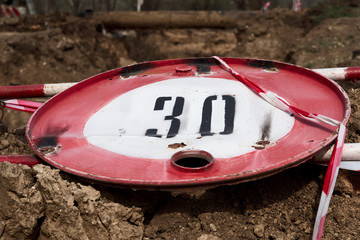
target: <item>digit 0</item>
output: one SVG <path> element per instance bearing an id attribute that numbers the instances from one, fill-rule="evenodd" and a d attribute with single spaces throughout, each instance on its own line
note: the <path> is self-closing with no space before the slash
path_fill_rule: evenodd
<path id="1" fill-rule="evenodd" d="M 224 130 L 219 134 L 224 135 L 230 134 L 232 133 L 234 128 L 235 106 L 235 99 L 233 96 L 229 95 L 222 95 L 222 100 L 226 101 L 225 102 L 224 117 Z M 214 96 L 210 96 L 206 98 L 203 105 L 202 116 L 202 121 L 201 123 L 199 133 L 200 131 L 201 136 L 211 136 L 215 134 L 211 131 L 211 127 L 212 105 L 212 101 L 217 100 L 217 96 L 215 94 Z"/>

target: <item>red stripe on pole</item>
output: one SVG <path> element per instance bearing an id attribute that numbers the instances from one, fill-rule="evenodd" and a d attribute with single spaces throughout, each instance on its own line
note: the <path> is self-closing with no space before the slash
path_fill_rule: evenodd
<path id="1" fill-rule="evenodd" d="M 350 68 L 345 69 L 345 79 L 349 80 L 354 79 L 360 79 L 360 67 L 348 67 Z"/>
<path id="2" fill-rule="evenodd" d="M 1 7 L 1 11 L 2 17 L 6 17 L 6 14 L 3 8 L 4 7 Z"/>
<path id="3" fill-rule="evenodd" d="M 30 85 L 10 86 L 1 86 L 0 89 L 0 99 L 14 98 L 18 98 L 37 97 L 44 97 L 44 84 L 40 84 L 38 85 Z"/>
<path id="4" fill-rule="evenodd" d="M 27 165 L 31 167 L 37 164 L 43 163 L 42 162 L 39 157 L 38 157 L 35 155 L 1 155 L 0 158 L 0 162 L 9 162 L 15 164 L 20 164 Z"/>
<path id="5" fill-rule="evenodd" d="M 8 14 L 12 19 L 14 17 L 12 12 L 11 11 L 8 7 L 5 7 L 7 15 Z"/>
<path id="6" fill-rule="evenodd" d="M 12 7 L 12 10 L 16 16 L 20 17 L 21 15 L 19 11 L 18 11 L 16 7 Z"/>

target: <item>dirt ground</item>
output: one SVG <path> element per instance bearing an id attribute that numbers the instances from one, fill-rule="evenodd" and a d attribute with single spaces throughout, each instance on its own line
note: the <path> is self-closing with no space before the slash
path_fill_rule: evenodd
<path id="1" fill-rule="evenodd" d="M 190 239 L 205 240 L 228 239 L 310 239 L 319 201 L 325 171 L 324 167 L 307 163 L 261 180 L 230 186 L 223 186 L 208 190 L 186 193 L 137 190 L 90 184 L 44 164 L 31 167 L 16 164 L 0 163 L 0 239 Z M 17 20 L 0 20 L 0 73 L 1 85 L 31 84 L 79 81 L 106 70 L 148 60 L 218 55 L 222 56 L 260 58 L 278 60 L 310 68 L 353 66 L 360 66 L 360 18 L 348 18 L 328 19 L 316 25 L 315 16 L 310 12 L 295 13 L 290 11 L 276 9 L 249 19 L 240 19 L 235 28 L 137 29 L 108 29 L 92 19 L 78 19 L 57 15 Z M 358 239 L 360 235 L 360 174 L 341 170 L 327 216 L 323 239 Z M 2 155 L 32 153 L 24 136 L 24 127 L 29 115 L 4 110 L 4 117 L 0 127 L 0 151 Z M 360 142 L 360 91 L 357 83 L 350 82 L 343 85 L 351 99 L 352 113 L 348 126 L 346 142 Z"/>

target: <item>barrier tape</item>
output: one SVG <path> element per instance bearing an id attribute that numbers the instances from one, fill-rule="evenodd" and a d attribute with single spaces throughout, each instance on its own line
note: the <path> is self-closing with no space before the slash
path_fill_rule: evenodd
<path id="1" fill-rule="evenodd" d="M 308 112 L 290 105 L 285 99 L 272 92 L 262 88 L 258 85 L 235 71 L 220 58 L 216 56 L 213 56 L 220 64 L 224 68 L 230 72 L 238 80 L 251 89 L 266 101 L 276 107 L 295 116 L 314 122 L 327 124 L 333 126 L 338 126 L 339 130 L 337 140 L 329 164 L 324 181 L 321 197 L 317 214 L 315 221 L 312 240 L 317 240 L 321 239 L 326 215 L 335 184 L 339 169 L 344 144 L 346 129 L 345 125 L 334 119 L 318 114 Z"/>
<path id="2" fill-rule="evenodd" d="M 337 139 L 325 177 L 321 196 L 318 210 L 315 222 L 312 239 L 317 240 L 321 239 L 326 215 L 329 205 L 330 201 L 335 185 L 339 170 L 343 148 L 345 138 L 346 128 L 341 122 Z"/>
<path id="3" fill-rule="evenodd" d="M 28 101 L 24 100 L 10 99 L 12 100 L 7 100 L 3 101 L 5 105 L 6 108 L 17 110 L 30 113 L 34 113 L 42 104 L 43 103 Z"/>

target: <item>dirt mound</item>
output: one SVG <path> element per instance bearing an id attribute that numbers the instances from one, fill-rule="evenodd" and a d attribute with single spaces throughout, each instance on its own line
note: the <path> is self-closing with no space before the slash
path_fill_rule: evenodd
<path id="1" fill-rule="evenodd" d="M 0 239 L 223 239 L 310 239 L 321 191 L 325 168 L 306 163 L 262 180 L 231 186 L 218 187 L 210 190 L 190 193 L 136 191 L 91 184 L 45 165 L 38 165 L 32 168 L 26 166 L 0 163 Z M 239 20 L 234 28 L 136 29 L 123 28 L 108 30 L 98 22 L 86 19 L 47 16 L 17 20 L 0 25 L 0 78 L 3 85 L 78 81 L 101 72 L 137 61 L 171 58 L 209 56 L 213 55 L 272 59 L 290 62 L 308 67 L 359 66 L 358 39 L 360 28 L 358 18 L 327 20 L 318 25 L 314 25 L 313 16 L 307 12 L 298 13 L 277 9 L 258 16 Z M 360 205 L 360 177 L 358 173 L 341 171 L 333 196 L 325 225 L 324 239 L 355 239 L 360 235 L 360 215 L 357 210 Z M 16 115 L 6 110 L 4 120 L 11 128 L 0 125 L 0 154 L 32 154 L 24 136 L 24 125 L 30 114 Z M 360 142 L 359 89 L 347 89 L 352 105 L 352 115 L 348 125 L 347 142 Z M 10 130 L 17 127 L 22 127 L 17 130 Z"/>
<path id="2" fill-rule="evenodd" d="M 37 165 L 32 168 L 21 165 L 14 165 L 6 162 L 0 164 L 0 179 L 2 183 L 0 189 L 1 195 L 0 226 L 2 239 L 123 239 L 142 239 L 143 233 L 143 214 L 140 208 L 134 207 L 127 207 L 118 203 L 112 202 L 101 196 L 100 192 L 89 186 L 82 185 L 78 183 L 66 181 L 60 176 L 59 171 L 43 165 Z"/>
<path id="3" fill-rule="evenodd" d="M 72 29 L 71 22 L 61 27 L 56 26 L 52 27 L 48 27 L 44 30 L 28 32 L 2 32 L 0 35 L 0 49 L 1 53 L 0 62 L 2 66 L 0 73 L 2 84 L 7 85 L 43 83 L 62 82 L 71 82 L 78 81 L 101 72 L 134 62 L 128 58 L 127 52 L 122 42 L 115 38 L 109 38 L 97 33 L 95 27 L 86 25 L 86 23 L 78 24 L 79 29 Z"/>
<path id="4" fill-rule="evenodd" d="M 0 147 L 1 155 L 29 154 L 33 153 L 32 149 L 29 146 L 25 137 L 25 128 L 21 128 L 14 130 L 10 130 L 7 126 L 2 123 L 0 123 Z"/>
<path id="5" fill-rule="evenodd" d="M 299 13 L 282 9 L 275 9 L 275 10 L 262 14 L 239 19 L 236 28 L 221 28 L 201 29 L 197 28 L 177 29 L 159 29 L 155 30 L 139 29 L 129 34 L 125 42 L 127 44 L 130 56 L 137 61 L 174 58 L 196 57 L 217 55 L 227 57 L 242 57 L 272 59 L 286 61 L 290 50 L 296 47 L 298 41 L 312 25 L 312 21 L 307 12 Z"/>
<path id="6" fill-rule="evenodd" d="M 257 58 L 270 59 L 289 62 L 289 54 L 298 44 L 300 40 L 313 24 L 312 21 L 307 12 L 303 12 L 298 14 L 291 11 L 280 9 L 276 9 L 259 16 L 253 22 L 247 22 L 242 27 L 243 31 L 239 33 L 238 55 L 251 58 Z"/>
<path id="7" fill-rule="evenodd" d="M 231 186 L 219 187 L 208 191 L 189 193 L 150 192 L 111 188 L 95 185 L 89 186 L 73 177 L 43 165 L 38 165 L 31 169 L 26 166 L 0 163 L 1 194 L 0 225 L 2 239 L 143 239 L 187 239 L 310 239 L 320 194 L 325 168 L 307 164 L 297 167 L 263 180 Z M 325 227 L 324 239 L 330 239 L 334 236 L 341 238 L 355 238 L 358 234 L 359 215 L 356 210 L 360 202 L 359 191 L 347 180 L 349 176 L 342 172 L 334 194 Z M 359 180 L 358 176 L 350 174 L 352 180 Z"/>
<path id="8" fill-rule="evenodd" d="M 360 18 L 342 18 L 340 19 L 329 19 L 324 21 L 319 25 L 315 26 L 306 36 L 305 38 L 300 41 L 292 57 L 292 59 L 296 64 L 310 68 L 329 67 L 358 66 L 360 65 L 360 48 L 359 44 L 360 38 Z"/>

